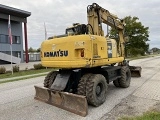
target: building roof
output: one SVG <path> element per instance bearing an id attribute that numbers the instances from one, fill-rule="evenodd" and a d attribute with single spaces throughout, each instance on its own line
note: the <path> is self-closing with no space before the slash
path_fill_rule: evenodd
<path id="1" fill-rule="evenodd" d="M 30 16 L 31 14 L 31 12 L 26 11 L 15 8 L 7 6 L 0 4 L 0 13 L 11 15 L 18 17 L 20 17 L 25 18 Z"/>

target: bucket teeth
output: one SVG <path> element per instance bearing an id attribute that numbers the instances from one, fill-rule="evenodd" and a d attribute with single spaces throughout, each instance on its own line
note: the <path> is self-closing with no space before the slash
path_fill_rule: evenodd
<path id="1" fill-rule="evenodd" d="M 47 103 L 66 110 L 79 115 L 82 116 L 86 116 L 88 112 L 88 106 L 87 101 L 85 96 L 78 95 L 70 93 L 65 92 L 53 91 L 52 89 L 52 91 L 47 88 L 43 87 L 35 86 L 35 92 L 36 90 L 35 99 L 36 99 Z"/>

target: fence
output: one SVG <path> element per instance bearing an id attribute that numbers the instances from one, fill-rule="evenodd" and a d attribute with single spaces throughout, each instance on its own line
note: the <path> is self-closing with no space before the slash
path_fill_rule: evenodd
<path id="1" fill-rule="evenodd" d="M 28 53 L 29 57 L 29 61 L 31 62 L 32 61 L 40 61 L 41 60 L 40 57 L 40 53 Z M 25 62 L 26 58 L 25 53 L 23 54 L 24 60 Z"/>

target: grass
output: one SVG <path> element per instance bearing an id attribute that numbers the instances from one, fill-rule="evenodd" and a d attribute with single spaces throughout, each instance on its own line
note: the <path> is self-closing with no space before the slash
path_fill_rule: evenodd
<path id="1" fill-rule="evenodd" d="M 37 75 L 26 77 L 16 79 L 8 80 L 0 81 L 0 84 L 5 83 L 17 81 L 24 80 L 26 79 L 38 77 L 46 75 L 48 73 L 44 73 L 44 74 Z"/>
<path id="2" fill-rule="evenodd" d="M 53 69 L 48 68 L 50 69 L 46 69 L 32 70 L 26 70 L 13 73 L 13 74 L 12 76 L 11 72 L 3 74 L 0 74 L 0 79 L 7 78 L 17 77 L 22 76 L 36 74 L 46 72 L 52 71 Z"/>
<path id="3" fill-rule="evenodd" d="M 160 112 L 152 111 L 149 112 L 147 112 L 142 115 L 143 116 L 129 117 L 123 117 L 118 120 L 160 120 Z"/>
<path id="4" fill-rule="evenodd" d="M 25 70 L 13 73 L 13 74 L 12 76 L 11 72 L 6 73 L 4 74 L 0 74 L 0 78 L 2 79 L 5 78 L 6 80 L 0 81 L 0 84 L 5 83 L 17 81 L 23 80 L 31 78 L 33 78 L 43 76 L 48 74 L 45 72 L 49 72 L 54 70 L 56 69 L 50 68 L 46 69 L 42 69 L 36 70 L 35 69 L 29 70 Z M 21 78 L 15 78 L 14 80 L 14 76 L 15 77 L 19 77 Z M 13 79 L 9 79 L 7 80 L 7 78 L 13 78 Z M 31 76 L 25 76 L 27 75 L 33 75 Z M 20 77 L 22 76 L 24 76 L 24 77 Z M 37 74 L 40 73 L 42 74 Z"/>

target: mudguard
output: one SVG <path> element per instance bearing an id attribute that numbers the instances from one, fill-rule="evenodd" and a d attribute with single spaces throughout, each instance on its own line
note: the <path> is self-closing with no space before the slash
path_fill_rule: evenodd
<path id="1" fill-rule="evenodd" d="M 66 110 L 76 114 L 84 117 L 85 116 L 88 114 L 88 106 L 87 101 L 85 96 L 74 94 L 66 92 L 62 92 L 51 90 L 47 88 L 38 86 L 34 86 L 35 88 L 36 93 L 34 98 L 37 100 L 39 100 L 49 104 Z"/>

